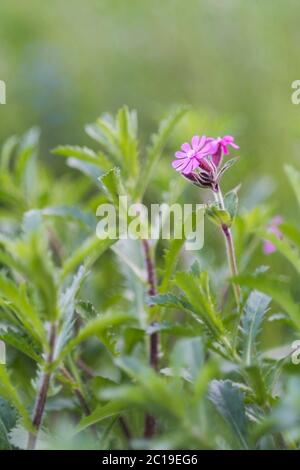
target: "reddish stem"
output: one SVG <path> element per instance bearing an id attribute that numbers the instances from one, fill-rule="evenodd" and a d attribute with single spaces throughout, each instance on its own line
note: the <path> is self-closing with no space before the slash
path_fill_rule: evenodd
<path id="1" fill-rule="evenodd" d="M 41 424 L 42 420 L 48 392 L 51 376 L 51 372 L 47 371 L 43 373 L 41 385 L 37 398 L 34 411 L 32 423 L 35 430 L 35 432 L 29 434 L 28 445 L 28 450 L 34 450 L 36 445 L 37 437 Z M 53 323 L 50 330 L 49 345 L 49 352 L 47 357 L 46 364 L 47 370 L 52 363 L 56 336 L 56 327 L 54 323 Z"/>
<path id="2" fill-rule="evenodd" d="M 148 286 L 149 284 L 148 292 L 149 296 L 153 296 L 157 294 L 156 279 L 156 275 L 154 263 L 151 253 L 150 245 L 148 240 L 144 239 L 142 243 L 144 251 L 147 274 Z M 150 366 L 157 372 L 159 368 L 158 356 L 159 352 L 159 336 L 157 331 L 150 334 Z M 153 436 L 155 432 L 156 423 L 154 417 L 146 413 L 145 420 L 144 437 L 149 438 Z"/>

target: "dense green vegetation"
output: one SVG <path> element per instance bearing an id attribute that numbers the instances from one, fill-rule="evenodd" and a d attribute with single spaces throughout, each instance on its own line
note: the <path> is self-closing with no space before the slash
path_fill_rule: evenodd
<path id="1" fill-rule="evenodd" d="M 0 448 L 97 449 L 149 448 L 170 449 L 298 449 L 300 444 L 299 369 L 296 352 L 300 328 L 300 229 L 299 225 L 300 179 L 298 155 L 300 107 L 291 103 L 291 83 L 298 78 L 298 4 L 297 0 L 259 2 L 196 0 L 137 1 L 73 0 L 72 5 L 54 0 L 51 5 L 35 0 L 24 2 L 11 0 L 0 5 L 0 79 L 7 83 L 7 104 L 0 107 L 0 340 L 6 344 L 6 365 L 0 365 Z M 103 203 L 117 204 L 120 193 L 134 203 L 205 203 L 205 244 L 200 251 L 187 251 L 183 240 L 100 240 L 96 235 L 96 208 Z M 221 136 L 232 133 L 240 147 L 236 163 L 222 178 L 225 207 L 215 202 L 211 191 L 194 186 L 171 168 L 174 152 L 195 134 Z M 233 233 L 238 271 L 233 277 L 227 263 L 223 237 L 224 227 Z M 266 256 L 263 245 L 267 239 L 276 247 L 273 253 Z M 274 217 L 280 215 L 279 235 L 270 228 Z"/>

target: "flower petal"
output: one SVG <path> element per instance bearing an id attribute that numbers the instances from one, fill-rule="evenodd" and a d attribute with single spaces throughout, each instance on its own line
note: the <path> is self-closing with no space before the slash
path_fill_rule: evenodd
<path id="1" fill-rule="evenodd" d="M 193 136 L 192 140 L 191 143 L 192 141 L 192 146 L 193 150 L 198 150 L 200 141 L 200 137 L 198 135 L 194 135 L 196 136 Z"/>
<path id="2" fill-rule="evenodd" d="M 233 142 L 229 144 L 234 148 L 237 149 L 241 148 L 235 143 Z"/>
<path id="3" fill-rule="evenodd" d="M 217 152 L 219 145 L 217 141 L 217 140 L 212 139 L 211 141 L 205 143 L 205 145 L 201 148 L 201 152 L 200 150 L 202 156 L 211 155 L 212 155 Z"/>
<path id="4" fill-rule="evenodd" d="M 205 144 L 207 140 L 206 136 L 204 135 L 203 135 L 200 140 L 199 145 L 199 149 L 201 149 Z"/>
<path id="5" fill-rule="evenodd" d="M 179 171 L 180 171 L 181 166 L 183 169 L 186 166 L 187 162 L 187 160 L 185 159 L 179 159 L 181 160 L 176 160 L 172 161 L 172 167 Z"/>
<path id="6" fill-rule="evenodd" d="M 184 169 L 182 171 L 183 174 L 187 174 L 191 172 L 195 167 L 194 164 L 195 166 L 195 161 L 194 159 L 190 159 L 188 162 L 188 163 Z M 196 161 L 196 165 L 198 164 Z"/>
<path id="7" fill-rule="evenodd" d="M 179 151 L 178 150 L 175 154 L 175 157 L 178 158 L 186 158 L 186 153 Z"/>
<path id="8" fill-rule="evenodd" d="M 221 140 L 225 141 L 226 143 L 230 143 L 234 142 L 234 137 L 230 135 L 225 135 Z"/>
<path id="9" fill-rule="evenodd" d="M 189 143 L 184 143 L 183 145 L 182 143 L 181 149 L 185 152 L 189 152 L 191 149 L 191 147 Z"/>

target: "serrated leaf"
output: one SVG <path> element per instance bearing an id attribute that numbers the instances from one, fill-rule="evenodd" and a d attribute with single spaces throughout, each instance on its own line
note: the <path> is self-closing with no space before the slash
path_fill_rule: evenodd
<path id="1" fill-rule="evenodd" d="M 92 336 L 99 335 L 113 327 L 116 326 L 128 323 L 128 322 L 133 320 L 133 316 L 123 313 L 109 313 L 100 316 L 92 320 L 80 330 L 76 337 L 69 341 L 63 349 L 60 354 L 56 362 L 56 364 L 60 363 L 64 358 L 68 354 L 78 345 Z"/>
<path id="2" fill-rule="evenodd" d="M 213 403 L 220 414 L 226 422 L 231 428 L 238 439 L 241 445 L 244 449 L 248 449 L 248 439 L 247 426 L 243 393 L 234 386 L 232 381 L 228 380 L 213 380 L 210 385 L 209 390 L 209 398 Z"/>
<path id="3" fill-rule="evenodd" d="M 224 328 L 221 317 L 216 311 L 210 294 L 208 277 L 207 273 L 201 273 L 197 279 L 192 273 L 178 272 L 175 276 L 175 283 L 184 293 L 188 302 L 192 305 L 192 310 L 198 315 L 205 324 L 212 335 L 218 337 L 223 334 Z"/>
<path id="4" fill-rule="evenodd" d="M 162 306 L 168 308 L 174 308 L 186 310 L 193 311 L 193 307 L 192 306 L 185 298 L 179 297 L 171 293 L 167 293 L 165 294 L 158 294 L 154 296 L 149 297 L 148 301 L 149 305 L 157 305 Z"/>
<path id="5" fill-rule="evenodd" d="M 24 326 L 28 333 L 32 335 L 39 343 L 43 343 L 45 336 L 44 328 L 38 314 L 30 302 L 24 289 L 16 286 L 12 281 L 8 279 L 2 274 L 0 276 L 0 287 L 1 295 L 7 300 L 11 303 L 11 307 L 15 312 L 19 320 Z"/>
<path id="6" fill-rule="evenodd" d="M 249 296 L 244 307 L 244 313 L 241 320 L 242 324 L 243 334 L 244 338 L 243 345 L 244 359 L 247 365 L 251 365 L 255 360 L 255 356 L 256 340 L 262 324 L 263 319 L 268 309 L 269 304 L 271 300 L 270 297 L 260 292 L 255 290 Z"/>
<path id="7" fill-rule="evenodd" d="M 25 407 L 22 403 L 15 388 L 12 384 L 6 369 L 4 365 L 0 365 L 0 395 L 6 400 L 13 404 L 23 418 L 24 424 L 28 429 L 32 429 L 30 417 Z"/>
<path id="8" fill-rule="evenodd" d="M 1 340 L 18 350 L 38 363 L 42 363 L 43 361 L 39 344 L 33 343 L 32 339 L 24 336 L 19 332 L 14 331 L 10 329 L 5 332 L 0 330 L 0 340 Z"/>
<path id="9" fill-rule="evenodd" d="M 106 194 L 111 202 L 117 207 L 119 207 L 119 197 L 126 195 L 126 192 L 121 178 L 120 169 L 115 167 L 109 171 L 104 175 L 99 178 L 99 180 Z"/>
<path id="10" fill-rule="evenodd" d="M 260 273 L 256 275 L 240 275 L 234 278 L 233 277 L 233 281 L 251 288 L 259 290 L 264 293 L 268 295 L 282 307 L 289 315 L 296 328 L 300 331 L 300 308 L 297 302 L 293 299 L 288 291 L 286 286 L 281 282 L 275 279 L 268 279 L 265 273 Z"/>

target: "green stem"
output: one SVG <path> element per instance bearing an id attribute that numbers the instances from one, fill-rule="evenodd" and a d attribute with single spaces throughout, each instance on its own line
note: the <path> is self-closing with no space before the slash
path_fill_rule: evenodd
<path id="1" fill-rule="evenodd" d="M 238 272 L 236 259 L 233 238 L 231 230 L 229 226 L 225 224 L 222 224 L 221 229 L 224 236 L 225 243 L 226 247 L 227 257 L 230 270 L 232 276 L 235 277 L 238 275 Z M 226 210 L 223 197 L 222 192 L 218 185 L 216 193 L 214 191 L 215 200 L 220 206 L 222 210 Z M 233 283 L 233 290 L 238 309 L 240 307 L 241 293 L 239 284 Z"/>

